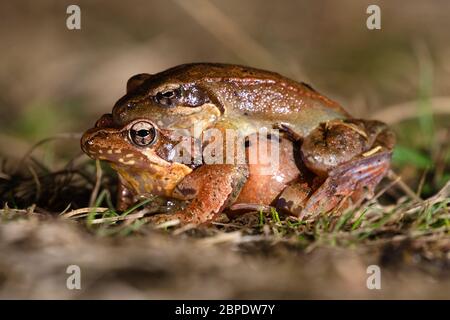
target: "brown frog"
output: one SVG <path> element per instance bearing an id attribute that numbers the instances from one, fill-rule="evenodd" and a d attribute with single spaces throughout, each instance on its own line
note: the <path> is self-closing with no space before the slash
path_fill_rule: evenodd
<path id="1" fill-rule="evenodd" d="M 138 119 L 122 127 L 112 127 L 103 122 L 97 123 L 96 127 L 87 131 L 83 136 L 81 143 L 82 149 L 92 158 L 108 161 L 118 173 L 121 184 L 118 206 L 124 209 L 142 197 L 151 196 L 162 196 L 190 202 L 184 210 L 171 213 L 169 218 L 178 218 L 185 222 L 203 223 L 214 220 L 219 213 L 230 208 L 239 209 L 255 209 L 259 205 L 270 205 L 275 203 L 281 193 L 291 184 L 302 185 L 307 191 L 307 177 L 297 165 L 295 159 L 294 144 L 286 138 L 261 136 L 255 139 L 249 138 L 245 144 L 246 160 L 249 153 L 261 144 L 270 145 L 276 142 L 280 165 L 271 166 L 271 155 L 267 154 L 258 158 L 257 162 L 234 165 L 230 164 L 206 164 L 198 165 L 194 163 L 185 164 L 174 161 L 178 147 L 182 142 L 187 142 L 188 149 L 193 148 L 194 140 L 169 130 L 160 129 L 151 121 L 144 119 Z M 289 210 L 285 205 L 279 208 Z"/>
<path id="2" fill-rule="evenodd" d="M 127 93 L 115 105 L 112 112 L 114 122 L 119 125 L 123 125 L 135 119 L 144 118 L 150 119 L 160 127 L 166 129 L 191 128 L 195 123 L 202 128 L 221 127 L 233 128 L 245 134 L 250 134 L 262 126 L 271 127 L 275 125 L 289 128 L 302 136 L 308 135 L 319 123 L 335 119 L 345 119 L 350 117 L 340 105 L 317 92 L 305 83 L 299 83 L 272 72 L 234 65 L 206 63 L 192 63 L 178 66 L 156 74 L 139 74 L 130 78 L 127 83 Z"/>
<path id="3" fill-rule="evenodd" d="M 286 155 L 280 166 L 294 163 L 303 178 L 284 179 L 276 190 L 278 206 L 302 217 L 311 216 L 334 209 L 348 200 L 356 201 L 362 198 L 366 191 L 371 192 L 388 170 L 391 154 L 395 141 L 394 135 L 385 124 L 377 121 L 352 119 L 340 105 L 323 96 L 309 86 L 283 77 L 275 73 L 240 66 L 217 64 L 189 64 L 176 67 L 154 75 L 143 74 L 132 77 L 127 83 L 127 94 L 116 103 L 112 114 L 104 115 L 97 123 L 97 128 L 87 131 L 82 141 L 83 149 L 92 157 L 117 163 L 111 155 L 108 150 L 101 155 L 95 151 L 101 145 L 112 147 L 120 146 L 119 150 L 126 150 L 124 143 L 128 143 L 129 154 L 142 153 L 142 147 L 130 138 L 130 125 L 148 122 L 155 132 L 168 134 L 171 130 L 186 129 L 190 132 L 184 139 L 197 139 L 205 130 L 213 128 L 223 131 L 233 129 L 245 136 L 255 135 L 259 128 L 281 128 L 279 136 L 281 146 L 285 146 L 288 138 L 292 143 L 292 151 L 288 153 L 286 147 L 280 148 Z M 146 180 L 163 178 L 166 168 L 176 169 L 180 176 L 172 175 L 161 189 L 172 196 L 190 200 L 190 213 L 184 212 L 185 216 L 198 217 L 189 219 L 199 222 L 207 221 L 235 200 L 242 204 L 233 206 L 240 208 L 244 203 L 273 204 L 272 192 L 267 198 L 254 198 L 259 194 L 265 194 L 264 188 L 271 188 L 267 181 L 276 181 L 277 174 L 263 176 L 256 174 L 260 166 L 253 164 L 245 166 L 232 164 L 191 166 L 174 162 L 157 153 L 151 153 L 158 165 L 165 161 L 163 169 L 157 169 L 158 177 L 148 173 L 146 163 L 129 162 L 126 166 L 116 165 L 123 184 L 120 194 L 124 195 L 156 192 L 153 187 L 158 182 Z M 119 200 L 120 207 L 125 207 L 132 202 L 122 195 Z M 162 139 L 164 146 L 173 145 L 175 141 Z M 134 184 L 126 180 L 132 176 L 136 178 Z M 178 186 L 176 194 L 171 191 L 174 184 Z M 118 140 L 110 137 L 117 136 L 119 131 L 122 138 Z M 201 129 L 196 132 L 191 128 L 195 125 Z M 160 150 L 155 145 L 150 150 Z M 151 172 L 155 171 L 153 161 Z M 215 206 L 210 205 L 215 198 Z"/>

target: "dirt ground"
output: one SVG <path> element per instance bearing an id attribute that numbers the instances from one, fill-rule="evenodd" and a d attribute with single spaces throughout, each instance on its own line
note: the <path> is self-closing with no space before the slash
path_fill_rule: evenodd
<path id="1" fill-rule="evenodd" d="M 416 253 L 413 244 L 407 241 L 396 241 L 388 245 L 379 244 L 365 247 L 347 248 L 325 246 L 306 252 L 284 242 L 274 243 L 270 241 L 240 238 L 236 235 L 196 239 L 184 234 L 173 236 L 160 231 L 149 230 L 143 235 L 129 237 L 99 238 L 85 232 L 76 224 L 55 219 L 40 221 L 35 217 L 0 225 L 0 298 L 65 299 L 293 299 L 449 299 L 450 279 L 448 271 L 448 257 L 442 262 L 429 263 Z M 374 264 L 381 266 L 381 290 L 368 290 L 366 283 L 368 276 L 367 267 Z M 81 268 L 81 290 L 67 290 L 67 267 L 74 264 Z"/>

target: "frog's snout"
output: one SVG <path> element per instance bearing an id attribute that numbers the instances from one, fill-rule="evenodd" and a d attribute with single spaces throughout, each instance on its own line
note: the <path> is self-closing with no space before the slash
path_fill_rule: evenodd
<path id="1" fill-rule="evenodd" d="M 108 150 L 112 150 L 112 146 L 109 142 L 110 139 L 108 138 L 110 133 L 108 129 L 102 128 L 93 128 L 86 131 L 83 135 L 80 142 L 81 148 L 86 154 L 92 158 L 97 159 L 103 159 L 102 154 L 107 154 L 111 152 Z"/>
<path id="2" fill-rule="evenodd" d="M 107 142 L 109 136 L 117 131 L 115 127 L 112 114 L 108 113 L 101 116 L 96 122 L 93 128 L 86 131 L 83 135 L 81 139 L 81 149 L 89 156 L 95 159 L 101 158 L 98 156 L 104 152 L 109 147 Z"/>
<path id="3" fill-rule="evenodd" d="M 92 152 L 94 148 L 95 142 L 96 132 L 99 131 L 95 128 L 91 129 L 90 129 L 83 134 L 80 143 L 82 151 L 88 155 L 88 156 L 92 157 L 94 152 Z"/>

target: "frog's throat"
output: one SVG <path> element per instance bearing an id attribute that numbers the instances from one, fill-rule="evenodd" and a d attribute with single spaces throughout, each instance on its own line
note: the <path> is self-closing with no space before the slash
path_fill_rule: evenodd
<path id="1" fill-rule="evenodd" d="M 173 191 L 180 181 L 187 175 L 192 172 L 192 169 L 182 164 L 170 164 L 169 166 L 149 165 L 148 168 L 144 169 L 131 168 L 126 166 L 111 163 L 111 167 L 118 173 L 126 187 L 132 191 L 136 196 L 141 195 L 151 195 L 173 197 Z"/>

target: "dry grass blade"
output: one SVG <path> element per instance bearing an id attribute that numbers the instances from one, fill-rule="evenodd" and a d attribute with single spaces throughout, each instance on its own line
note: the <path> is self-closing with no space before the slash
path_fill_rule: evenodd
<path id="1" fill-rule="evenodd" d="M 447 182 L 441 190 L 434 196 L 430 199 L 434 199 L 434 201 L 441 201 L 445 199 L 450 197 L 450 181 L 447 181 Z"/>
<path id="2" fill-rule="evenodd" d="M 164 229 L 172 227 L 179 225 L 181 223 L 179 219 L 173 219 L 175 220 L 170 220 L 156 225 L 154 228 L 157 229 Z"/>
<path id="3" fill-rule="evenodd" d="M 87 214 L 93 212 L 99 213 L 103 213 L 109 210 L 109 208 L 103 208 L 101 207 L 97 208 L 93 207 L 90 207 L 86 208 L 82 208 L 74 210 L 61 214 L 60 217 L 64 219 L 79 218 L 80 215 Z"/>
<path id="4" fill-rule="evenodd" d="M 133 214 L 129 214 L 125 216 L 108 217 L 104 218 L 93 219 L 90 224 L 97 224 L 110 223 L 119 221 L 130 220 L 135 220 L 143 217 L 149 212 L 145 210 L 140 210 L 142 211 Z"/>

